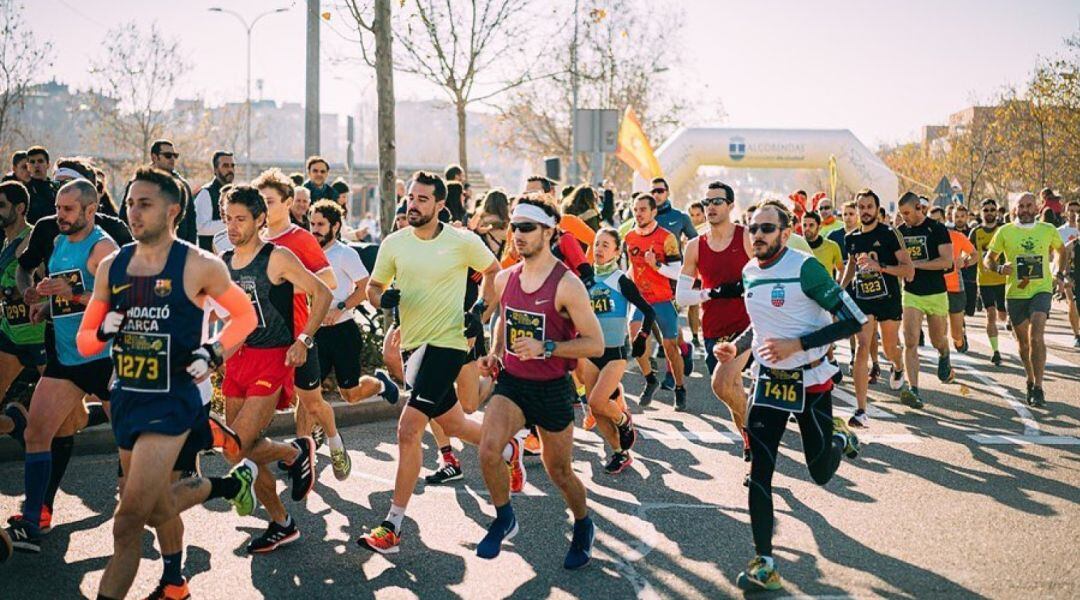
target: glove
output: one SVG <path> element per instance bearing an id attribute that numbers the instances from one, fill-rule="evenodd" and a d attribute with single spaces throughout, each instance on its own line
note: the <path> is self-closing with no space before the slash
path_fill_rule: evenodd
<path id="1" fill-rule="evenodd" d="M 124 313 L 119 311 L 114 310 L 107 313 L 97 331 L 96 336 L 101 341 L 106 342 L 114 338 L 120 329 L 125 317 Z"/>
<path id="2" fill-rule="evenodd" d="M 708 295 L 710 299 L 729 298 L 737 298 L 742 296 L 745 291 L 742 281 L 731 283 L 721 284 L 709 290 Z"/>
<path id="3" fill-rule="evenodd" d="M 216 344 L 207 343 L 202 345 L 193 351 L 189 356 L 186 362 L 186 371 L 192 378 L 197 380 L 206 376 L 211 369 L 221 365 L 222 359 L 219 348 Z"/>
<path id="4" fill-rule="evenodd" d="M 380 307 L 383 309 L 391 309 L 395 308 L 399 305 L 401 292 L 398 289 L 392 288 L 384 291 L 380 299 Z"/>
<path id="5" fill-rule="evenodd" d="M 468 312 L 474 315 L 482 324 L 483 320 L 483 315 L 487 309 L 486 304 L 483 299 L 479 299 Z"/>
<path id="6" fill-rule="evenodd" d="M 465 313 L 465 332 L 464 334 L 466 338 L 476 338 L 483 335 L 483 325 L 480 319 L 474 312 L 475 309 Z"/>
<path id="7" fill-rule="evenodd" d="M 591 289 L 594 285 L 595 274 L 592 265 L 583 262 L 578 268 L 579 277 L 586 287 Z"/>
<path id="8" fill-rule="evenodd" d="M 636 335 L 632 343 L 631 354 L 633 358 L 638 358 L 644 355 L 646 348 L 646 343 L 648 334 L 643 331 Z"/>

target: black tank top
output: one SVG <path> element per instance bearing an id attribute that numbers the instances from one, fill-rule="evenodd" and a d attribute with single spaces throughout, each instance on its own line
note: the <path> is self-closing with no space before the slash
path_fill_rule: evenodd
<path id="1" fill-rule="evenodd" d="M 222 256 L 228 267 L 232 280 L 240 286 L 252 301 L 258 320 L 257 328 L 248 336 L 244 345 L 248 347 L 261 348 L 288 347 L 294 342 L 293 329 L 293 285 L 287 281 L 276 285 L 271 282 L 268 275 L 269 258 L 275 248 L 274 244 L 265 243 L 247 265 L 238 269 L 232 266 L 234 251 L 230 250 Z"/>

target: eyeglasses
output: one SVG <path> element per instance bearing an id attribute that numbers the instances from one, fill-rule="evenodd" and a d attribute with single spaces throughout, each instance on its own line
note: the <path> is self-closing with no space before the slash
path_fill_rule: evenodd
<path id="1" fill-rule="evenodd" d="M 781 228 L 778 224 L 770 223 L 763 223 L 761 224 L 752 224 L 747 227 L 748 230 L 751 235 L 756 235 L 759 231 L 764 234 L 773 234 Z"/>
<path id="2" fill-rule="evenodd" d="M 663 188 L 653 188 L 651 191 L 652 194 L 663 194 L 668 192 L 668 190 Z"/>
<path id="3" fill-rule="evenodd" d="M 715 205 L 719 206 L 725 203 L 731 204 L 734 201 L 719 197 L 714 198 L 707 198 L 700 201 L 704 206 Z"/>
<path id="4" fill-rule="evenodd" d="M 821 206 L 819 207 L 819 211 L 827 211 L 832 212 L 833 208 L 834 207 L 825 205 L 826 206 Z"/>
<path id="5" fill-rule="evenodd" d="M 163 152 L 159 155 L 167 159 L 172 159 L 179 158 L 180 154 L 176 152 Z"/>
<path id="6" fill-rule="evenodd" d="M 515 223 L 511 224 L 511 228 L 513 232 L 517 232 L 528 233 L 535 231 L 540 225 L 536 223 L 528 222 L 523 223 Z"/>

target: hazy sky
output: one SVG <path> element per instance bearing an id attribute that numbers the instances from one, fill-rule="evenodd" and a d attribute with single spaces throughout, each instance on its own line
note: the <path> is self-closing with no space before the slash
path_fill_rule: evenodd
<path id="1" fill-rule="evenodd" d="M 1061 51 L 1063 38 L 1080 27 L 1080 2 L 1065 0 L 901 0 L 800 0 L 655 0 L 674 3 L 685 11 L 684 44 L 685 63 L 667 74 L 675 90 L 681 81 L 704 80 L 724 104 L 730 126 L 830 128 L 849 128 L 870 145 L 914 138 L 922 124 L 944 122 L 948 115 L 970 104 L 972 99 L 989 97 L 1004 84 L 1023 82 L 1038 57 Z M 212 102 L 244 99 L 245 37 L 237 19 L 205 10 L 220 5 L 251 17 L 264 10 L 293 5 L 289 12 L 265 17 L 254 30 L 252 78 L 265 80 L 264 97 L 277 100 L 303 101 L 305 13 L 303 0 L 27 0 L 26 20 L 40 38 L 53 42 L 56 53 L 51 75 L 83 88 L 89 81 L 87 58 L 100 55 L 105 30 L 129 19 L 146 24 L 156 21 L 167 34 L 180 37 L 185 58 L 194 66 L 186 81 L 184 97 L 199 95 Z M 372 97 L 373 76 L 366 67 L 330 60 L 351 53 L 349 45 L 332 30 L 345 31 L 348 27 L 331 2 L 323 1 L 324 10 L 335 12 L 330 24 L 323 25 L 322 111 L 345 113 L 365 96 Z M 439 97 L 439 91 L 407 79 L 398 83 L 399 98 Z M 581 0 L 584 13 L 590 2 Z"/>

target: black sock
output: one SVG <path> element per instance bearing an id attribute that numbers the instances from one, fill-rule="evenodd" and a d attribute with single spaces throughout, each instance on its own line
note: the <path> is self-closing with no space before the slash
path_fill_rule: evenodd
<path id="1" fill-rule="evenodd" d="M 44 505 L 52 508 L 54 503 L 54 499 L 71 457 L 73 448 L 73 436 L 55 437 L 51 445 L 52 461 L 52 468 L 50 473 L 50 477 L 43 502 Z"/>
<path id="2" fill-rule="evenodd" d="M 86 405 L 88 412 L 88 422 L 86 427 L 92 427 L 96 425 L 107 423 L 109 420 L 108 415 L 101 403 L 87 403 Z"/>
<path id="3" fill-rule="evenodd" d="M 239 494 L 241 487 L 241 482 L 237 479 L 230 477 L 219 478 L 215 477 L 208 478 L 211 486 L 211 490 L 207 499 L 220 498 L 232 498 Z"/>
<path id="4" fill-rule="evenodd" d="M 684 390 L 686 386 L 682 385 L 676 385 L 675 388 L 675 390 Z"/>

